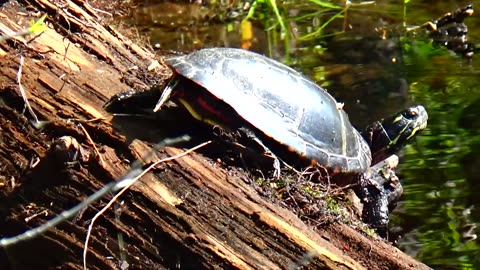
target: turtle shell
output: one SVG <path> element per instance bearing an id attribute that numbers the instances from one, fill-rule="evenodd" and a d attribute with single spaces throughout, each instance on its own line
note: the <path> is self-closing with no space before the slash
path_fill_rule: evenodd
<path id="1" fill-rule="evenodd" d="M 203 87 L 217 98 L 228 104 L 245 120 L 257 129 L 302 156 L 328 168 L 339 171 L 359 173 L 364 171 L 371 165 L 371 153 L 369 147 L 359 133 L 351 124 L 346 113 L 331 95 L 327 91 L 293 69 L 276 61 L 261 55 L 241 49 L 227 48 L 211 48 L 200 50 L 187 55 L 173 57 L 165 60 L 173 71 Z"/>

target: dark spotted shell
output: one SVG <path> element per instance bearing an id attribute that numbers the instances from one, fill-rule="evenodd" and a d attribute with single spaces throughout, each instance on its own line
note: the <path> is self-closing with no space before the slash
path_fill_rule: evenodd
<path id="1" fill-rule="evenodd" d="M 338 169 L 343 172 L 363 172 L 371 165 L 371 153 L 369 147 L 359 133 L 351 124 L 346 113 L 331 95 L 325 90 L 293 69 L 274 60 L 258 54 L 240 49 L 226 48 L 211 48 L 197 51 L 187 55 L 170 58 L 166 61 L 174 71 L 206 89 L 217 98 L 229 104 L 241 117 L 259 130 L 280 143 L 285 144 L 299 154 L 329 168 Z"/>

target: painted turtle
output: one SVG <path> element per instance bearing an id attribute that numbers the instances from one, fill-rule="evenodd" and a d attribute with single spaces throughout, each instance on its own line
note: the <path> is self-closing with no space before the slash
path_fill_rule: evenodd
<path id="1" fill-rule="evenodd" d="M 337 172 L 360 173 L 394 153 L 419 131 L 425 128 L 428 116 L 423 106 L 419 105 L 411 107 L 380 122 L 376 122 L 363 131 L 363 137 L 350 123 L 347 115 L 340 105 L 327 91 L 293 69 L 267 57 L 246 50 L 230 48 L 211 48 L 200 50 L 187 55 L 170 58 L 165 61 L 174 73 L 153 110 L 157 111 L 170 99 L 182 105 L 197 119 L 212 125 L 218 125 L 232 129 L 246 127 L 252 130 L 256 136 L 271 138 L 306 159 Z M 143 106 L 140 104 L 131 102 L 134 92 L 128 92 L 115 96 L 105 106 L 108 111 L 115 113 L 124 112 L 128 106 Z"/>
<path id="2" fill-rule="evenodd" d="M 170 58 L 165 61 L 173 71 L 173 76 L 161 94 L 157 92 L 153 97 L 144 95 L 139 100 L 134 92 L 123 93 L 112 98 L 105 106 L 108 111 L 115 113 L 131 112 L 131 108 L 146 107 L 155 107 L 154 111 L 159 111 L 167 101 L 171 100 L 187 109 L 189 113 L 197 119 L 212 125 L 218 125 L 232 130 L 239 129 L 247 129 L 267 148 L 283 148 L 295 153 L 303 160 L 318 164 L 335 172 L 350 173 L 356 175 L 363 173 L 372 165 L 381 161 L 401 148 L 419 131 L 426 127 L 428 115 L 422 105 L 413 106 L 386 119 L 372 124 L 361 134 L 353 127 L 342 107 L 327 91 L 293 69 L 267 57 L 245 50 L 229 48 L 208 48 L 185 55 Z M 147 101 L 148 105 L 142 102 Z"/>

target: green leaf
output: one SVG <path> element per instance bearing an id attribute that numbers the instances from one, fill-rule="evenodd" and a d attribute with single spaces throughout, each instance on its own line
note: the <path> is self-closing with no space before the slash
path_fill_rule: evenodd
<path id="1" fill-rule="evenodd" d="M 40 33 L 44 31 L 48 28 L 45 24 L 44 22 L 47 16 L 47 14 L 44 14 L 41 18 L 36 21 L 32 21 L 28 29 L 29 33 L 36 33 L 36 34 Z"/>

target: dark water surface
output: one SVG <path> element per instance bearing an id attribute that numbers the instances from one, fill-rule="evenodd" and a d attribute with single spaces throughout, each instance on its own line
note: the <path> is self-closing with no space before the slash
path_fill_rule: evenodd
<path id="1" fill-rule="evenodd" d="M 278 5 L 286 31 L 283 35 L 274 11 L 259 4 L 251 21 L 242 23 L 245 13 L 224 12 L 226 6 L 239 7 L 242 3 L 237 2 L 214 8 L 208 5 L 168 3 L 154 4 L 148 3 L 138 8 L 125 21 L 134 24 L 143 32 L 148 32 L 153 46 L 161 50 L 188 51 L 200 48 L 217 46 L 242 47 L 265 54 L 300 70 L 325 87 L 338 99 L 345 102 L 345 109 L 349 112 L 352 123 L 360 128 L 373 121 L 414 103 L 424 104 L 429 114 L 428 128 L 402 153 L 399 173 L 405 189 L 402 201 L 392 216 L 392 233 L 402 235 L 397 245 L 407 253 L 436 269 L 480 269 L 480 240 L 476 237 L 480 218 L 480 69 L 479 54 L 468 60 L 441 49 L 435 49 L 420 34 L 405 34 L 403 25 L 411 26 L 421 24 L 468 3 L 461 1 L 409 1 L 405 13 L 403 1 L 378 1 L 374 4 L 353 6 L 345 13 L 342 8 L 327 9 L 305 0 L 292 0 Z M 474 14 L 465 21 L 469 28 L 469 41 L 480 44 L 480 15 Z M 480 12 L 480 1 L 473 1 L 474 7 L 478 7 Z M 323 24 L 330 20 L 329 24 L 320 31 Z M 316 30 L 320 35 L 310 36 Z"/>

